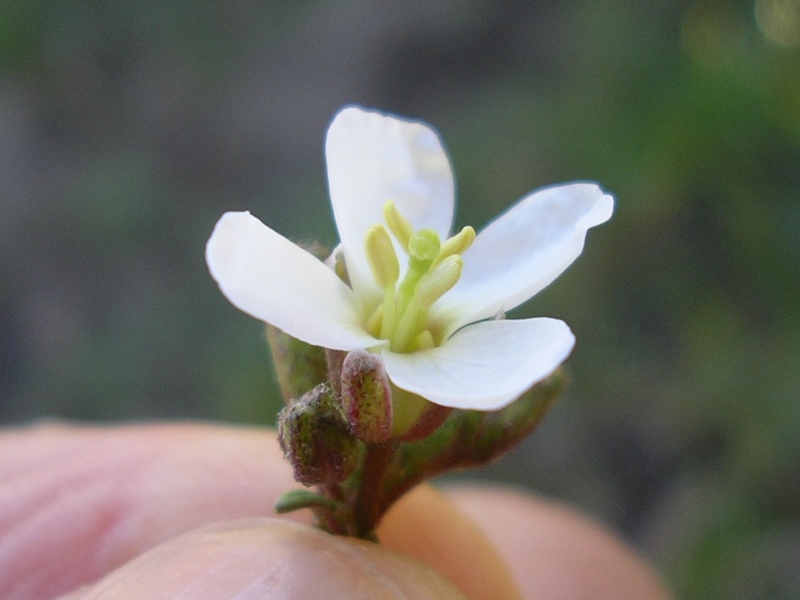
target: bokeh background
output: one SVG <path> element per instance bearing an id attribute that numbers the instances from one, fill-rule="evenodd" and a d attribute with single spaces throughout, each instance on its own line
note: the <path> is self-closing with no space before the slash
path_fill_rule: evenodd
<path id="1" fill-rule="evenodd" d="M 152 1 L 19 0 L 0 4 L 0 421 L 7 426 L 50 417 L 100 421 L 183 418 L 271 424 L 279 401 L 260 325 L 227 304 L 206 272 L 202 249 L 216 219 L 224 210 L 248 209 L 293 240 L 336 242 L 327 199 L 322 143 L 327 123 L 341 104 L 355 102 L 435 123 L 451 154 L 458 182 L 458 224 L 480 226 L 533 188 L 569 180 L 596 180 L 618 198 L 613 221 L 590 232 L 586 253 L 556 283 L 512 316 L 551 314 L 569 321 L 580 341 L 568 365 L 572 384 L 536 434 L 510 456 L 479 474 L 563 498 L 616 528 L 655 563 L 680 598 L 800 598 L 800 81 L 800 0 L 753 0 L 369 1 Z"/>

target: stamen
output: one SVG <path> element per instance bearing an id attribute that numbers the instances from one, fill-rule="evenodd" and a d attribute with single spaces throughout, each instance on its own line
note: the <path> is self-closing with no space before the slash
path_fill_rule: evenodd
<path id="1" fill-rule="evenodd" d="M 366 328 L 373 336 L 378 337 L 382 327 L 384 311 L 384 307 L 381 303 L 367 320 L 366 324 Z"/>
<path id="2" fill-rule="evenodd" d="M 438 255 L 434 261 L 434 266 L 446 258 L 453 255 L 462 255 L 472 244 L 476 237 L 476 231 L 470 226 L 466 226 L 457 234 L 446 240 L 442 246 Z"/>
<path id="3" fill-rule="evenodd" d="M 432 335 L 430 331 L 426 329 L 423 331 L 415 338 L 413 346 L 415 351 L 431 349 L 435 347 L 435 343 Z"/>
<path id="4" fill-rule="evenodd" d="M 415 296 L 418 304 L 423 310 L 427 310 L 440 298 L 448 291 L 454 287 L 460 278 L 463 267 L 463 261 L 460 256 L 454 255 L 446 258 L 433 268 L 422 278 L 417 286 Z"/>
<path id="5" fill-rule="evenodd" d="M 400 214 L 391 199 L 384 206 L 385 226 L 378 224 L 368 230 L 365 244 L 366 256 L 374 278 L 383 291 L 383 301 L 367 319 L 366 326 L 369 332 L 376 337 L 389 341 L 392 350 L 399 353 L 430 349 L 436 347 L 436 341 L 428 326 L 428 312 L 432 305 L 457 284 L 463 269 L 463 261 L 460 255 L 470 247 L 476 238 L 474 228 L 466 227 L 443 243 L 434 229 L 414 230 L 410 222 Z M 398 285 L 401 270 L 389 231 L 408 254 L 408 267 L 402 280 Z"/>
<path id="6" fill-rule="evenodd" d="M 382 306 L 383 312 L 379 338 L 383 339 L 391 339 L 397 325 L 397 312 L 396 293 L 394 284 L 385 288 L 384 295 L 384 300 Z"/>
<path id="7" fill-rule="evenodd" d="M 366 238 L 366 256 L 374 278 L 382 289 L 392 286 L 397 282 L 399 275 L 399 263 L 392 243 L 388 233 L 382 225 L 375 225 L 368 230 Z"/>
<path id="8" fill-rule="evenodd" d="M 412 345 L 420 330 L 426 324 L 427 318 L 427 310 L 419 307 L 418 297 L 415 295 L 410 298 L 409 303 L 402 312 L 391 340 L 391 347 L 393 351 L 401 353 L 408 352 L 414 349 Z"/>
<path id="9" fill-rule="evenodd" d="M 427 324 L 428 311 L 435 302 L 455 285 L 460 277 L 463 266 L 463 262 L 460 256 L 452 256 L 445 259 L 420 279 L 408 301 L 407 305 L 401 309 L 397 326 L 392 337 L 392 349 L 397 352 L 406 352 L 411 351 L 420 332 L 424 330 Z"/>
<path id="10" fill-rule="evenodd" d="M 405 251 L 408 253 L 409 241 L 414 232 L 413 226 L 404 216 L 400 214 L 392 200 L 387 200 L 384 206 L 383 212 L 385 221 L 390 230 Z"/>
<path id="11" fill-rule="evenodd" d="M 344 253 L 339 246 L 330 257 L 325 262 L 325 264 L 332 268 L 341 281 L 349 286 L 350 282 L 349 275 L 344 257 Z"/>

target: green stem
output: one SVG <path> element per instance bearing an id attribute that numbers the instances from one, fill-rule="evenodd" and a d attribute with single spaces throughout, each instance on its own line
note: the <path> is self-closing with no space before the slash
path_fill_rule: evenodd
<path id="1" fill-rule="evenodd" d="M 397 310 L 395 285 L 393 284 L 386 288 L 384 292 L 383 313 L 380 334 L 380 339 L 391 339 L 394 333 L 397 323 Z"/>
<path id="2" fill-rule="evenodd" d="M 385 507 L 383 500 L 383 482 L 388 466 L 393 460 L 396 447 L 394 442 L 389 441 L 383 443 L 367 445 L 361 471 L 359 486 L 353 507 L 357 536 L 366 539 L 374 539 L 374 530 L 383 514 Z"/>
<path id="3" fill-rule="evenodd" d="M 352 514 L 349 508 L 344 510 L 323 506 L 319 506 L 312 509 L 316 518 L 318 527 L 334 535 L 344 535 L 351 536 L 355 534 L 352 525 Z M 322 495 L 331 499 L 333 503 L 337 503 L 347 506 L 346 498 L 339 484 L 332 484 L 320 486 L 318 488 Z"/>

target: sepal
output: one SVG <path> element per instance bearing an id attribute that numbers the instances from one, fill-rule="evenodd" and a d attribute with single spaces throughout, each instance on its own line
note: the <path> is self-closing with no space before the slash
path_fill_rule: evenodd
<path id="1" fill-rule="evenodd" d="M 503 409 L 493 412 L 487 412 L 455 409 L 443 424 L 425 439 L 400 445 L 388 467 L 384 486 L 384 502 L 389 505 L 414 486 L 428 479 L 451 471 L 480 466 L 497 459 L 511 450 L 535 429 L 564 387 L 566 378 L 562 371 L 558 370 L 551 376 L 534 386 L 519 398 Z"/>
<path id="2" fill-rule="evenodd" d="M 327 381 L 327 366 L 325 350 L 292 337 L 276 327 L 266 324 L 266 337 L 273 361 L 280 389 L 285 402 L 289 404 L 293 399 L 301 397 L 306 392 Z"/>

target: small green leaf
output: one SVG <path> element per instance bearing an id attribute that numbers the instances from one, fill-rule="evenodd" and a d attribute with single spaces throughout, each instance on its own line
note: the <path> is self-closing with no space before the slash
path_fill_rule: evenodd
<path id="1" fill-rule="evenodd" d="M 337 501 L 309 490 L 300 489 L 298 490 L 293 490 L 284 494 L 276 501 L 275 510 L 278 514 L 283 514 L 297 510 L 309 508 L 324 508 L 332 511 L 347 510 L 347 506 L 343 503 Z"/>

